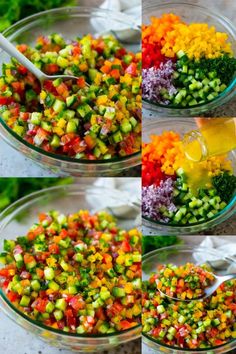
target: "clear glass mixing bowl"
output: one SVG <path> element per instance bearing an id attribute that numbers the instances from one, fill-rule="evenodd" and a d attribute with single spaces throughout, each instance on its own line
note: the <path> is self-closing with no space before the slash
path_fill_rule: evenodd
<path id="1" fill-rule="evenodd" d="M 221 211 L 212 218 L 195 224 L 187 225 L 175 226 L 177 225 L 171 225 L 156 221 L 150 219 L 146 217 L 143 217 L 143 225 L 147 227 L 155 230 L 157 234 L 164 235 L 183 235 L 193 233 L 198 233 L 204 230 L 209 229 L 218 225 L 227 219 L 231 216 L 236 213 L 236 190 L 235 193 L 229 204 Z M 143 126 L 142 136 L 142 140 L 144 143 L 150 141 L 150 135 L 160 135 L 165 131 L 172 130 L 178 133 L 183 137 L 185 133 L 195 129 L 197 129 L 196 125 L 193 119 L 183 118 L 160 118 L 154 122 L 146 123 Z M 236 149 L 229 154 L 229 158 L 232 162 L 235 175 L 236 173 Z"/>
<path id="2" fill-rule="evenodd" d="M 126 229 L 136 227 L 140 228 L 140 208 L 136 206 L 127 198 L 127 194 L 116 190 L 80 184 L 54 187 L 42 190 L 31 194 L 17 201 L 0 214 L 0 252 L 3 252 L 3 239 L 14 239 L 20 235 L 25 235 L 30 226 L 37 221 L 37 216 L 39 213 L 55 209 L 67 214 L 78 211 L 80 209 L 87 209 L 91 212 L 95 212 L 101 210 L 106 210 L 111 213 L 116 217 L 119 226 Z M 87 335 L 71 334 L 45 326 L 41 323 L 26 316 L 13 306 L 0 287 L 0 309 L 17 324 L 39 337 L 53 346 L 82 353 L 88 353 L 103 350 L 107 350 L 120 344 L 139 338 L 141 334 L 141 325 L 129 329 L 122 332 L 118 332 L 107 335 Z"/>
<path id="3" fill-rule="evenodd" d="M 216 251 L 203 248 L 199 246 L 192 247 L 192 246 L 177 245 L 163 248 L 153 251 L 143 256 L 142 260 L 143 280 L 148 280 L 150 276 L 150 273 L 157 271 L 157 265 L 172 263 L 178 266 L 184 263 L 191 262 L 189 263 L 199 264 L 207 262 L 211 265 L 214 273 L 218 275 L 227 273 L 230 267 L 236 267 L 236 258 L 231 257 L 227 257 Z M 143 340 L 146 345 L 154 350 L 158 353 L 171 354 L 220 354 L 226 353 L 231 350 L 236 349 L 236 339 L 232 340 L 225 344 L 214 348 L 204 349 L 186 349 L 171 347 L 153 339 L 146 334 L 143 334 Z M 197 261 L 201 258 L 201 262 Z"/>
<path id="4" fill-rule="evenodd" d="M 150 17 L 160 17 L 165 13 L 173 13 L 180 16 L 186 23 L 206 23 L 210 26 L 214 26 L 218 31 L 227 33 L 229 40 L 232 44 L 232 48 L 235 56 L 236 56 L 236 30 L 234 25 L 225 17 L 209 9 L 199 5 L 182 2 L 164 2 L 161 4 L 156 4 L 154 1 L 143 2 L 143 24 L 150 24 Z M 143 107 L 149 110 L 156 111 L 159 115 L 168 116 L 197 116 L 203 113 L 214 109 L 224 104 L 236 95 L 236 72 L 230 84 L 227 89 L 223 91 L 220 95 L 210 102 L 200 104 L 193 107 L 179 108 L 167 106 L 143 100 Z"/>
<path id="5" fill-rule="evenodd" d="M 106 10 L 87 7 L 66 7 L 42 12 L 24 19 L 9 28 L 3 33 L 13 44 L 22 43 L 33 45 L 38 36 L 43 35 L 48 35 L 54 33 L 60 33 L 65 39 L 73 39 L 81 35 L 88 33 L 94 34 L 101 33 L 113 33 L 125 47 L 133 51 L 139 50 L 140 44 L 140 30 L 132 19 L 127 15 Z M 9 128 L 0 115 L 0 136 L 11 146 L 39 164 L 43 167 L 49 169 L 53 172 L 60 175 L 87 176 L 114 176 L 120 173 L 124 170 L 140 165 L 141 155 L 137 152 L 129 156 L 98 161 L 80 160 L 60 155 L 49 153 L 27 142 Z M 7 54 L 0 50 L 0 76 L 2 63 L 9 62 L 10 58 Z"/>

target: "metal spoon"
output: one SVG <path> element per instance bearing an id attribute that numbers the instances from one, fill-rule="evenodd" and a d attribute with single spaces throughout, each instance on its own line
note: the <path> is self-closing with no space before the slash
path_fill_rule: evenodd
<path id="1" fill-rule="evenodd" d="M 213 294 L 221 284 L 229 280 L 236 278 L 236 273 L 234 274 L 230 274 L 222 276 L 218 276 L 214 274 L 213 274 L 215 279 L 214 283 L 210 286 L 205 288 L 204 290 L 204 294 L 201 296 L 197 298 L 191 299 L 181 299 L 173 297 L 170 296 L 164 293 L 159 289 L 158 289 L 160 293 L 164 296 L 169 298 L 173 300 L 186 302 L 190 302 L 194 300 L 202 300 L 207 298 Z"/>
<path id="2" fill-rule="evenodd" d="M 38 68 L 27 58 L 19 51 L 16 48 L 13 44 L 0 33 L 0 47 L 12 57 L 16 59 L 25 67 L 32 73 L 34 74 L 36 78 L 40 81 L 41 86 L 43 86 L 44 81 L 49 80 L 54 80 L 58 78 L 60 78 L 64 81 L 72 80 L 76 80 L 79 78 L 71 75 L 47 75 L 44 73 Z"/>

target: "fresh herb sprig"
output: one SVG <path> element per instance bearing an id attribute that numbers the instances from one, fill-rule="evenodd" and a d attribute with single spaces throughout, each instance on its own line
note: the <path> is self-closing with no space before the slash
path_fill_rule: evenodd
<path id="1" fill-rule="evenodd" d="M 236 176 L 230 174 L 230 173 L 226 171 L 214 177 L 213 178 L 213 184 L 216 189 L 218 194 L 221 198 L 221 199 L 227 203 L 229 203 L 236 189 Z"/>

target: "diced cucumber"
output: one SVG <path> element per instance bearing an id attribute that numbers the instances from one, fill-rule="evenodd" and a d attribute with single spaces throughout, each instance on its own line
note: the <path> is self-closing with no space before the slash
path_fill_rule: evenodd
<path id="1" fill-rule="evenodd" d="M 42 117 L 42 113 L 38 112 L 33 112 L 32 114 L 31 112 L 30 122 L 35 125 L 40 125 L 41 123 Z"/>
<path id="2" fill-rule="evenodd" d="M 63 298 L 59 299 L 57 299 L 55 304 L 55 308 L 59 309 L 57 310 L 65 311 L 65 310 L 67 306 L 66 300 Z"/>
<path id="3" fill-rule="evenodd" d="M 112 292 L 112 294 L 116 297 L 122 297 L 126 296 L 126 293 L 124 289 L 119 287 L 113 287 Z"/>
<path id="4" fill-rule="evenodd" d="M 51 146 L 55 148 L 59 147 L 60 145 L 60 140 L 59 136 L 58 136 L 55 134 L 54 134 L 52 139 L 50 143 Z"/>
<path id="5" fill-rule="evenodd" d="M 53 105 L 53 110 L 57 113 L 59 113 L 65 109 L 65 103 L 63 101 L 56 99 Z"/>
<path id="6" fill-rule="evenodd" d="M 66 103 L 67 107 L 69 107 L 73 105 L 77 100 L 77 96 L 75 95 L 73 95 L 66 98 Z"/>
<path id="7" fill-rule="evenodd" d="M 82 118 L 83 118 L 89 113 L 93 110 L 92 109 L 87 103 L 82 103 L 84 104 L 80 104 L 77 109 L 77 111 Z"/>
<path id="8" fill-rule="evenodd" d="M 25 307 L 27 307 L 29 304 L 31 300 L 31 298 L 29 296 L 23 295 L 20 301 L 20 306 Z"/>

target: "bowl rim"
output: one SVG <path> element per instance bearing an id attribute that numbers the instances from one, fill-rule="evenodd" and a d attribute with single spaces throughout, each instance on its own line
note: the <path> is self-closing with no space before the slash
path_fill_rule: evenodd
<path id="1" fill-rule="evenodd" d="M 70 183 L 70 184 L 54 186 L 42 189 L 29 194 L 17 200 L 6 208 L 0 213 L 0 235 L 6 225 L 4 222 L 5 218 L 11 217 L 11 209 L 15 210 L 31 201 L 37 200 L 38 197 L 44 198 L 44 194 L 50 194 L 59 190 L 67 190 L 68 192 L 79 191 L 79 189 L 82 193 L 86 193 L 89 190 L 101 193 L 103 194 L 105 191 L 110 193 L 115 194 L 115 199 L 119 199 L 126 196 L 127 205 L 131 205 L 136 210 L 140 209 L 133 201 L 129 199 L 127 201 L 127 193 L 123 191 L 113 188 L 102 187 L 94 185 L 89 185 L 85 183 Z M 136 330 L 141 329 L 141 323 L 128 329 L 121 331 L 117 331 L 112 333 L 104 334 L 81 334 L 65 332 L 59 329 L 55 329 L 52 327 L 44 325 L 42 322 L 33 319 L 25 314 L 12 304 L 5 294 L 5 293 L 0 286 L 0 297 L 4 303 L 6 303 L 11 310 L 16 313 L 21 317 L 23 317 L 26 321 L 30 322 L 33 326 L 62 336 L 76 338 L 85 338 L 87 339 L 92 338 L 96 339 L 100 338 L 102 339 L 120 335 L 132 332 L 132 330 Z M 8 317 L 12 318 L 12 314 L 10 314 L 4 308 L 3 310 Z M 0 302 L 0 308 L 2 307 Z M 140 333 L 141 336 L 141 330 Z"/>
<path id="2" fill-rule="evenodd" d="M 17 22 L 9 27 L 3 31 L 3 35 L 7 36 L 9 32 L 11 33 L 20 26 L 28 23 L 28 22 L 32 23 L 34 21 L 47 15 L 53 16 L 62 14 L 65 15 L 65 13 L 69 16 L 75 14 L 79 14 L 84 11 L 85 14 L 89 15 L 93 11 L 96 13 L 100 14 L 104 17 L 111 17 L 112 20 L 129 24 L 129 28 L 136 30 L 141 33 L 141 29 L 136 23 L 132 16 L 125 14 L 125 13 L 97 7 L 81 6 L 69 6 L 67 7 L 61 7 L 39 12 L 35 14 L 29 16 Z M 8 126 L 2 118 L 0 113 L 0 123 L 10 136 L 14 138 L 18 143 L 22 144 L 34 152 L 36 152 L 42 156 L 49 157 L 51 161 L 58 162 L 66 162 L 71 163 L 75 166 L 87 166 L 85 165 L 94 166 L 100 166 L 104 165 L 105 167 L 112 163 L 128 162 L 133 159 L 137 158 L 141 159 L 141 149 L 129 155 L 120 157 L 116 156 L 110 159 L 98 160 L 79 159 L 68 157 L 70 156 L 47 152 L 41 148 L 29 143 L 16 133 L 10 128 Z M 5 140 L 13 147 L 13 143 L 8 141 L 7 137 L 4 134 L 3 139 Z M 0 54 L 4 51 L 0 48 Z"/>
<path id="3" fill-rule="evenodd" d="M 160 221 L 155 220 L 142 215 L 142 218 L 146 221 L 153 224 L 153 228 L 154 227 L 156 227 L 154 225 L 158 225 L 174 229 L 190 229 L 188 228 L 204 225 L 209 222 L 212 222 L 219 219 L 221 217 L 225 215 L 230 209 L 236 205 L 236 192 L 235 190 L 235 195 L 233 195 L 232 200 L 227 205 L 227 206 L 212 217 L 207 219 L 207 220 L 195 223 L 182 225 L 165 223 Z M 153 121 L 155 120 L 148 121 L 143 124 L 143 128 L 142 133 L 144 133 L 144 131 L 150 129 L 148 128 L 159 126 L 157 125 L 161 123 L 165 123 L 168 121 L 172 121 L 173 123 L 173 120 L 177 121 L 180 123 L 187 124 L 191 125 L 192 121 L 186 117 L 180 118 L 182 117 L 168 117 L 166 118 L 162 117 L 158 117 L 158 121 Z M 231 119 L 231 117 L 220 117 L 216 119 Z M 145 142 L 142 137 L 142 142 L 145 143 Z M 232 213 L 235 215 L 236 211 Z M 169 129 L 163 129 L 166 131 Z M 236 149 L 233 150 L 236 152 Z M 229 215 L 229 217 L 231 216 L 233 215 Z"/>
<path id="4" fill-rule="evenodd" d="M 115 194 L 114 198 L 119 200 L 123 197 L 125 198 L 127 205 L 130 205 L 137 210 L 140 209 L 141 205 L 140 200 L 134 203 L 131 197 L 130 192 L 120 190 L 116 188 L 102 186 L 98 186 L 94 184 L 89 184 L 89 185 L 85 182 L 80 183 L 78 182 L 75 183 L 74 182 L 55 186 L 52 186 L 35 191 L 22 197 L 18 199 L 12 203 L 10 205 L 0 212 L 0 233 L 5 224 L 2 224 L 5 218 L 11 215 L 12 208 L 14 210 L 30 201 L 30 202 L 38 198 L 43 198 L 45 194 L 55 193 L 58 191 L 62 191 L 64 190 L 69 192 L 73 192 L 77 191 L 83 193 L 90 191 L 96 191 L 96 193 L 100 193 L 100 192 L 104 194 L 106 192 Z M 127 192 L 129 195 L 130 199 L 127 199 Z"/>
<path id="5" fill-rule="evenodd" d="M 236 343 L 236 339 L 233 339 L 221 345 L 207 348 L 201 348 L 193 349 L 170 346 L 160 341 L 156 340 L 142 332 L 142 336 L 153 343 L 160 345 L 169 349 L 188 353 L 189 352 L 197 352 L 202 353 L 200 352 L 206 353 L 206 351 L 224 348 L 224 346 L 228 345 L 231 343 Z M 206 252 L 206 248 L 199 245 L 186 245 L 180 244 L 182 245 L 174 245 L 160 248 L 147 253 L 146 254 L 142 256 L 142 262 L 148 260 L 148 258 L 153 256 L 157 253 L 170 250 L 185 251 L 192 252 L 190 251 L 198 250 L 203 252 L 204 253 Z M 218 251 L 214 249 L 207 249 L 207 253 L 210 254 L 209 253 L 213 255 L 219 255 L 222 259 L 222 254 Z M 227 256 L 223 258 L 227 260 L 236 264 L 236 257 L 231 256 Z M 145 236 L 148 237 L 150 236 Z M 151 236 L 154 237 L 156 236 Z"/>
<path id="6" fill-rule="evenodd" d="M 218 22 L 221 21 L 227 24 L 230 28 L 234 35 L 236 40 L 236 28 L 231 20 L 230 20 L 225 16 L 204 6 L 197 4 L 189 3 L 182 1 L 175 2 L 171 1 L 166 2 L 161 4 L 156 4 L 152 3 L 149 5 L 144 4 L 143 8 L 144 12 L 147 10 L 153 10 L 159 8 L 168 8 L 168 6 L 183 6 L 188 7 L 193 9 L 197 9 L 205 12 L 209 15 L 217 20 Z M 177 107 L 173 105 L 166 105 L 155 102 L 142 98 L 143 102 L 152 106 L 155 107 L 167 109 L 171 109 L 177 112 L 181 110 L 186 110 L 204 107 L 207 107 L 210 103 L 214 103 L 218 102 L 223 98 L 233 91 L 236 87 L 236 71 L 235 73 L 235 77 L 233 77 L 231 82 L 227 88 L 223 91 L 216 97 L 208 102 L 202 103 L 196 105 L 183 107 Z"/>

